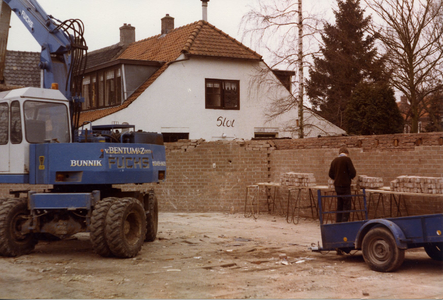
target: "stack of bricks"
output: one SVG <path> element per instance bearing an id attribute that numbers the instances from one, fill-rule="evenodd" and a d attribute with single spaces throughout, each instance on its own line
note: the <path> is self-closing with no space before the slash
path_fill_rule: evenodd
<path id="1" fill-rule="evenodd" d="M 375 189 L 383 187 L 383 178 L 379 177 L 371 177 L 364 175 L 358 175 L 357 178 L 357 184 L 359 187 L 360 188 Z"/>
<path id="2" fill-rule="evenodd" d="M 392 191 L 400 192 L 413 193 L 438 194 L 443 194 L 443 177 L 432 177 L 410 176 L 400 176 L 391 182 L 390 186 Z"/>
<path id="3" fill-rule="evenodd" d="M 374 188 L 372 189 L 378 188 L 383 186 L 383 182 L 382 178 L 373 177 L 369 177 L 365 175 L 361 175 L 357 177 L 357 182 L 353 181 L 351 183 L 351 189 L 357 191 L 361 188 Z M 333 179 L 328 178 L 328 189 L 335 189 L 334 183 Z M 359 181 L 360 176 L 362 177 L 369 178 L 369 180 L 367 179 L 363 179 L 363 183 Z M 381 183 L 379 182 L 381 179 Z"/>
<path id="4" fill-rule="evenodd" d="M 299 173 L 290 172 L 282 174 L 281 179 L 281 186 L 296 187 L 311 187 L 316 185 L 316 180 L 313 173 Z"/>
<path id="5" fill-rule="evenodd" d="M 328 189 L 335 189 L 334 182 L 334 180 L 329 178 L 328 179 Z M 351 181 L 351 187 L 354 191 L 357 188 L 355 183 L 352 183 Z"/>

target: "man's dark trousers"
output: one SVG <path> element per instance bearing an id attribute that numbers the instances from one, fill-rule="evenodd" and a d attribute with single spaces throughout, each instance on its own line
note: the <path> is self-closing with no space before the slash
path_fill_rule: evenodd
<path id="1" fill-rule="evenodd" d="M 351 197 L 337 197 L 337 211 L 347 211 L 351 210 Z M 335 190 L 337 195 L 351 195 L 351 187 L 349 186 L 335 186 Z M 344 212 L 346 213 L 337 213 L 336 216 L 336 223 L 345 222 L 349 220 L 350 213 L 348 212 Z"/>

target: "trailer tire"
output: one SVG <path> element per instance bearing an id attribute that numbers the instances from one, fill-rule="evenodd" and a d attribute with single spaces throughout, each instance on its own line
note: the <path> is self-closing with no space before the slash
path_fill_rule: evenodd
<path id="1" fill-rule="evenodd" d="M 119 201 L 116 201 L 110 208 L 106 218 L 105 236 L 111 251 L 116 257 L 127 258 L 136 256 L 141 249 L 146 235 L 146 217 L 144 209 L 140 201 L 134 198 L 123 198 Z"/>
<path id="2" fill-rule="evenodd" d="M 0 205 L 0 255 L 12 257 L 18 256 L 30 253 L 38 242 L 33 233 L 24 234 L 21 232 L 21 228 L 30 215 L 30 213 L 27 207 L 27 199 L 15 198 L 7 199 Z"/>
<path id="3" fill-rule="evenodd" d="M 428 256 L 434 260 L 441 261 L 443 261 L 443 243 L 439 242 L 441 243 L 436 243 L 428 244 L 424 246 L 425 251 L 428 255 Z"/>
<path id="4" fill-rule="evenodd" d="M 377 227 L 370 230 L 363 239 L 362 246 L 362 251 L 364 260 L 372 270 L 383 272 L 388 272 L 396 270 L 404 262 L 405 250 L 397 247 L 395 239 L 389 229 L 382 227 Z"/>
<path id="5" fill-rule="evenodd" d="M 158 202 L 156 197 L 153 191 L 150 191 L 148 195 L 148 212 L 146 215 L 147 230 L 145 238 L 146 243 L 147 242 L 151 242 L 155 240 L 157 235 L 158 227 Z"/>
<path id="6" fill-rule="evenodd" d="M 101 256 L 105 257 L 109 257 L 113 256 L 112 252 L 109 247 L 105 236 L 106 218 L 110 208 L 112 205 L 118 198 L 109 197 L 103 199 L 96 204 L 94 209 L 92 213 L 90 231 L 90 236 L 91 242 L 93 246 L 94 252 Z"/>

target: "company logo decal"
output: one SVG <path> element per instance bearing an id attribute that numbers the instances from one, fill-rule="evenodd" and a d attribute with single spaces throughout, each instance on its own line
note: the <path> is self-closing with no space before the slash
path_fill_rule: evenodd
<path id="1" fill-rule="evenodd" d="M 23 9 L 21 12 L 21 14 L 23 18 L 26 22 L 30 28 L 33 28 L 33 22 L 30 18 Z"/>
<path id="2" fill-rule="evenodd" d="M 71 162 L 70 166 L 73 167 L 101 167 L 102 165 L 102 161 L 100 160 L 71 160 Z"/>
<path id="3" fill-rule="evenodd" d="M 109 157 L 108 160 L 109 168 L 111 169 L 115 166 L 119 169 L 148 169 L 149 167 L 149 158 L 145 157 Z"/>
<path id="4" fill-rule="evenodd" d="M 142 147 L 135 148 L 133 147 L 109 147 L 103 151 L 107 154 L 120 154 L 124 155 L 128 154 L 131 155 L 145 155 L 150 154 L 153 152 L 149 149 L 146 149 Z"/>
<path id="5" fill-rule="evenodd" d="M 101 150 L 101 154 L 99 158 L 103 159 L 91 160 L 70 160 L 70 167 L 101 167 L 106 166 L 110 169 L 146 169 L 150 168 L 150 159 L 146 156 L 152 154 L 152 150 L 141 147 L 109 147 Z M 153 162 L 157 164 L 155 165 L 161 166 L 166 165 L 166 162 Z M 108 155 L 105 159 L 104 154 Z"/>

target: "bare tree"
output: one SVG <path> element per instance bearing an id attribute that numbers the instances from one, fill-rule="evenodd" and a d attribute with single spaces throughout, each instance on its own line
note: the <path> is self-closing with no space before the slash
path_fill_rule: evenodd
<path id="1" fill-rule="evenodd" d="M 279 0 L 265 1 L 259 0 L 257 8 L 253 9 L 244 16 L 242 20 L 243 39 L 250 38 L 250 43 L 255 43 L 259 49 L 263 49 L 271 56 L 273 60 L 269 68 L 274 69 L 282 68 L 295 70 L 297 79 L 292 83 L 297 88 L 298 96 L 272 99 L 273 104 L 267 115 L 268 119 L 273 119 L 284 113 L 297 107 L 299 120 L 297 129 L 299 138 L 305 137 L 304 130 L 305 124 L 303 110 L 303 89 L 304 81 L 303 70 L 305 62 L 305 57 L 312 55 L 312 52 L 303 51 L 303 40 L 309 36 L 313 39 L 308 39 L 308 43 L 306 48 L 310 48 L 309 42 L 312 41 L 318 31 L 319 20 L 312 16 L 306 17 L 306 14 L 302 13 L 302 0 Z M 261 78 L 265 78 L 265 74 L 261 74 Z"/>
<path id="2" fill-rule="evenodd" d="M 365 0 L 367 4 L 380 18 L 381 22 L 372 29 L 379 34 L 379 38 L 382 42 L 388 54 L 388 59 L 392 72 L 392 85 L 405 95 L 410 106 L 410 114 L 412 126 L 411 132 L 417 132 L 420 117 L 426 112 L 426 98 L 432 94 L 442 89 L 443 45 L 443 2 L 439 0 Z"/>

